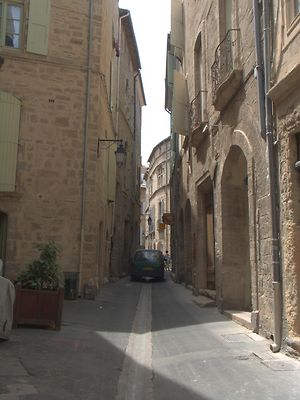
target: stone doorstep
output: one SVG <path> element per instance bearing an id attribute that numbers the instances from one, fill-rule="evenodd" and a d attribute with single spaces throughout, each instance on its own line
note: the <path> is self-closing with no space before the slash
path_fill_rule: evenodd
<path id="1" fill-rule="evenodd" d="M 216 290 L 206 289 L 200 289 L 199 292 L 199 294 L 207 297 L 213 300 L 216 300 Z"/>
<path id="2" fill-rule="evenodd" d="M 228 318 L 237 323 L 243 326 L 252 331 L 253 331 L 253 329 L 251 321 L 251 312 L 240 311 L 234 310 L 224 310 L 223 314 Z"/>
<path id="3" fill-rule="evenodd" d="M 212 299 L 202 295 L 196 295 L 198 296 L 193 296 L 193 302 L 197 305 L 201 307 L 215 307 L 216 305 L 216 304 L 215 300 Z"/>

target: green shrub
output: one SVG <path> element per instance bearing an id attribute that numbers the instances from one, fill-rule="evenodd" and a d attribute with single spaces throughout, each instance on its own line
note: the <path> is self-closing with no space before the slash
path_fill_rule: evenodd
<path id="1" fill-rule="evenodd" d="M 48 242 L 50 243 L 38 245 L 37 248 L 39 250 L 40 254 L 39 258 L 33 261 L 26 265 L 24 270 L 20 272 L 17 278 L 17 282 L 24 288 L 42 290 L 40 289 L 49 290 L 56 290 L 60 287 L 63 287 L 63 275 L 59 265 L 56 262 L 57 255 L 59 251 L 57 247 L 54 242 Z"/>

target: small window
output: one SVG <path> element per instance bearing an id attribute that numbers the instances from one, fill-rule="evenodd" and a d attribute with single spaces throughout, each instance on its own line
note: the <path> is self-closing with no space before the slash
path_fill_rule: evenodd
<path id="1" fill-rule="evenodd" d="M 294 9 L 295 15 L 298 15 L 300 12 L 300 0 L 294 0 Z"/>
<path id="2" fill-rule="evenodd" d="M 159 220 L 162 221 L 162 219 L 164 212 L 164 201 L 162 201 L 164 200 L 160 201 L 158 205 L 159 207 Z"/>
<path id="3" fill-rule="evenodd" d="M 157 169 L 157 180 L 158 188 L 162 186 L 163 186 L 163 178 L 164 170 L 162 166 L 159 166 Z"/>
<path id="4" fill-rule="evenodd" d="M 0 1 L 0 46 L 19 49 L 21 46 L 22 14 L 23 16 L 23 2 L 18 2 L 6 1 L 2 0 L 4 1 Z"/>
<path id="5" fill-rule="evenodd" d="M 288 25 L 291 25 L 294 20 L 300 13 L 300 0 L 287 0 L 286 4 L 287 10 L 287 19 Z"/>

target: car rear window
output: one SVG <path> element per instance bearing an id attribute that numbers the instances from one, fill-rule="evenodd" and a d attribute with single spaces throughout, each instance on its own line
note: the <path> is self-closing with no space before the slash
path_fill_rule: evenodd
<path id="1" fill-rule="evenodd" d="M 137 252 L 135 255 L 134 260 L 137 261 L 142 261 L 155 262 L 159 262 L 161 258 L 161 254 L 158 252 Z"/>

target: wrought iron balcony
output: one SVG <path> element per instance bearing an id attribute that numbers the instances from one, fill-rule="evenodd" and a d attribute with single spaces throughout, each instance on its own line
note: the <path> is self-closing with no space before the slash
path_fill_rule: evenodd
<path id="1" fill-rule="evenodd" d="M 242 70 L 239 61 L 239 49 L 240 29 L 229 29 L 225 37 L 217 47 L 215 53 L 215 60 L 211 68 L 212 84 L 212 89 L 213 103 L 216 109 L 220 111 L 225 108 L 225 107 L 242 82 Z"/>
<path id="2" fill-rule="evenodd" d="M 207 92 L 201 89 L 196 96 L 192 101 L 190 105 L 190 112 L 189 110 L 190 118 L 191 145 L 197 147 L 200 143 L 204 135 L 202 131 L 204 127 L 207 122 L 205 117 L 205 113 L 203 101 L 203 94 Z"/>

